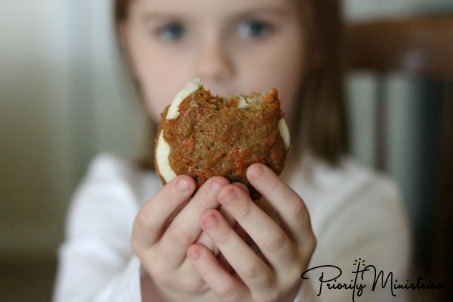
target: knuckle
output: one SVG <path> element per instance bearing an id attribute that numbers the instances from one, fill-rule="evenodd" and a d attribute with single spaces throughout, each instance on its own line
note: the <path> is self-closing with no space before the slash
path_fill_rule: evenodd
<path id="1" fill-rule="evenodd" d="M 245 270 L 243 274 L 244 275 L 244 279 L 255 284 L 259 285 L 260 288 L 270 288 L 274 283 L 274 276 L 268 272 L 266 268 L 260 260 L 255 260 L 257 261 L 252 262 Z"/>
<path id="2" fill-rule="evenodd" d="M 235 288 L 233 284 L 229 282 L 225 282 L 218 285 L 215 289 L 216 294 L 220 297 L 224 299 L 233 297 L 235 293 Z"/>
<path id="3" fill-rule="evenodd" d="M 200 189 L 196 194 L 192 200 L 197 204 L 198 208 L 202 211 L 208 210 L 214 208 L 216 208 L 219 204 L 217 199 L 217 195 L 213 194 L 210 188 L 205 188 L 211 186 L 213 181 L 209 182 L 206 182 L 203 188 L 203 190 Z"/>
<path id="4" fill-rule="evenodd" d="M 244 268 L 243 274 L 244 276 L 247 280 L 254 280 L 260 278 L 263 274 L 263 267 L 261 261 L 257 260 L 255 260 L 251 262 Z"/>
<path id="5" fill-rule="evenodd" d="M 302 200 L 298 200 L 293 206 L 288 209 L 288 215 L 292 220 L 302 222 L 300 223 L 305 223 L 310 221 L 310 218 L 309 213 L 305 205 Z"/>
<path id="6" fill-rule="evenodd" d="M 137 213 L 134 224 L 137 229 L 140 230 L 148 230 L 152 228 L 153 228 L 153 224 L 147 212 L 143 209 L 142 209 Z"/>
<path id="7" fill-rule="evenodd" d="M 173 226 L 168 229 L 168 235 L 170 240 L 174 243 L 179 246 L 186 246 L 190 244 L 195 241 L 195 238 L 186 230 L 181 227 L 176 225 L 171 225 Z"/>
<path id="8" fill-rule="evenodd" d="M 213 239 L 216 244 L 219 245 L 219 244 L 222 245 L 228 244 L 229 241 L 230 243 L 231 237 L 231 232 L 224 232 L 226 233 L 219 234 Z"/>
<path id="9" fill-rule="evenodd" d="M 152 279 L 153 279 L 157 282 L 164 283 L 166 283 L 168 279 L 167 276 L 167 269 L 163 261 L 157 261 L 160 259 L 155 259 L 151 264 L 147 266 L 147 269 Z"/>
<path id="10" fill-rule="evenodd" d="M 193 198 L 197 201 L 199 207 L 204 211 L 213 208 L 213 203 L 212 205 L 211 199 L 207 198 L 196 198 L 198 199 Z M 205 197 L 204 195 L 203 197 Z"/>
<path id="11" fill-rule="evenodd" d="M 186 278 L 181 278 L 181 282 L 179 288 L 185 291 L 200 293 L 204 292 L 206 290 L 207 286 L 203 279 L 199 278 L 191 278 L 187 275 Z"/>
<path id="12" fill-rule="evenodd" d="M 273 231 L 266 235 L 263 242 L 265 248 L 271 252 L 275 252 L 280 250 L 286 245 L 287 239 L 285 235 L 284 235 L 282 231 Z"/>
<path id="13" fill-rule="evenodd" d="M 251 202 L 246 202 L 243 207 L 242 206 L 240 210 L 238 210 L 238 215 L 237 215 L 239 219 L 244 218 L 250 215 L 252 208 Z"/>

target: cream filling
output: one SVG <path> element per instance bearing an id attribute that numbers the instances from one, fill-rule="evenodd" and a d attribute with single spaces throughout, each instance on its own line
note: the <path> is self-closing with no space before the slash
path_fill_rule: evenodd
<path id="1" fill-rule="evenodd" d="M 169 157 L 171 149 L 169 145 L 165 140 L 163 137 L 163 132 L 162 130 L 159 136 L 157 145 L 156 150 L 156 160 L 160 175 L 163 177 L 166 182 L 167 183 L 173 179 L 177 175 L 171 167 L 169 161 Z"/>
<path id="2" fill-rule="evenodd" d="M 179 110 L 179 106 L 184 99 L 192 93 L 198 90 L 201 85 L 201 81 L 197 78 L 187 83 L 183 89 L 179 92 L 177 94 L 171 104 L 167 113 L 166 118 L 168 120 L 172 119 L 176 119 L 179 115 L 180 114 Z"/>
<path id="3" fill-rule="evenodd" d="M 171 167 L 169 161 L 169 157 L 171 149 L 170 145 L 167 143 L 163 137 L 163 132 L 161 132 L 159 136 L 156 148 L 156 160 L 160 175 L 162 176 L 167 183 L 177 176 L 174 171 Z M 194 79 L 186 84 L 184 88 L 179 92 L 177 94 L 171 104 L 167 112 L 166 120 L 175 119 L 180 115 L 179 106 L 184 99 L 192 93 L 198 90 L 201 85 L 200 79 Z"/>
<path id="4" fill-rule="evenodd" d="M 249 98 L 239 95 L 238 97 L 239 101 L 237 107 L 239 109 L 245 108 L 249 106 L 250 104 L 254 104 L 260 102 L 260 99 L 256 98 Z"/>
<path id="5" fill-rule="evenodd" d="M 285 144 L 286 149 L 288 150 L 290 147 L 290 134 L 289 129 L 284 118 L 281 118 L 279 121 L 278 126 L 281 136 L 282 137 Z"/>

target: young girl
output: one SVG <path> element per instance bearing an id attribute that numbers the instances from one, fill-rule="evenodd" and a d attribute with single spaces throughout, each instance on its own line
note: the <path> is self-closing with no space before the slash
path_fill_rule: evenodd
<path id="1" fill-rule="evenodd" d="M 226 96 L 278 88 L 285 116 L 293 135 L 292 148 L 283 174 L 278 176 L 262 164 L 251 165 L 247 171 L 248 180 L 264 196 L 254 204 L 241 184 L 231 184 L 223 177 L 212 177 L 191 197 L 195 187 L 191 177 L 180 175 L 163 187 L 154 172 L 141 168 L 133 162 L 106 154 L 96 157 L 73 199 L 69 214 L 67 238 L 60 251 L 60 265 L 54 298 L 58 301 L 380 301 L 401 300 L 404 293 L 392 291 L 389 284 L 376 283 L 370 264 L 386 277 L 404 280 L 410 257 L 408 226 L 399 195 L 393 184 L 372 172 L 361 168 L 346 156 L 346 123 L 339 64 L 340 3 L 332 0 L 117 0 L 115 19 L 120 41 L 143 99 L 144 108 L 155 123 L 163 109 L 188 80 L 199 77 L 203 84 L 215 94 Z"/>

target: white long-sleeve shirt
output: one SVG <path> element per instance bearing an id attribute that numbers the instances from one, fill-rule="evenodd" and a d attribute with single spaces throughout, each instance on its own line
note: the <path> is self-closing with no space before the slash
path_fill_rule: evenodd
<path id="1" fill-rule="evenodd" d="M 391 280 L 409 280 L 407 273 L 410 261 L 410 239 L 408 222 L 399 193 L 393 183 L 378 175 L 360 167 L 351 160 L 345 159 L 338 167 L 334 168 L 312 159 L 304 161 L 294 168 L 288 181 L 291 186 L 303 199 L 309 209 L 313 229 L 317 239 L 317 246 L 309 266 L 314 269 L 306 274 L 296 301 L 404 301 L 406 293 L 402 290 L 391 290 Z M 141 170 L 131 161 L 108 154 L 104 154 L 97 157 L 92 163 L 85 178 L 77 190 L 70 206 L 67 225 L 67 236 L 59 251 L 59 266 L 54 295 L 54 301 L 141 301 L 140 277 L 143 272 L 138 258 L 133 254 L 130 245 L 133 221 L 141 205 L 160 190 L 162 186 L 157 176 L 152 172 Z M 362 273 L 351 273 L 368 265 L 373 265 L 382 275 L 384 282 L 388 276 L 389 280 L 384 286 L 371 270 Z M 373 291 L 372 284 L 377 283 Z"/>

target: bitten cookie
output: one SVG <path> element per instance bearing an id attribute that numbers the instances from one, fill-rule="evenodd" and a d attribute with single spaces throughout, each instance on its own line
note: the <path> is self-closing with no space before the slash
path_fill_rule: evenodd
<path id="1" fill-rule="evenodd" d="M 254 163 L 264 163 L 279 175 L 283 170 L 287 154 L 290 148 L 290 137 L 287 125 L 283 118 L 284 114 L 280 108 L 280 102 L 276 88 L 262 94 L 254 92 L 249 95 L 238 95 L 227 98 L 211 95 L 210 91 L 205 89 L 198 79 L 186 84 L 183 90 L 179 92 L 171 104 L 165 108 L 162 114 L 155 142 L 155 168 L 164 185 L 177 175 L 183 174 L 191 176 L 195 181 L 198 189 L 211 176 L 224 176 L 231 182 L 241 182 L 249 188 L 251 196 L 255 199 L 259 197 L 259 193 L 250 185 L 245 174 L 248 167 Z"/>

